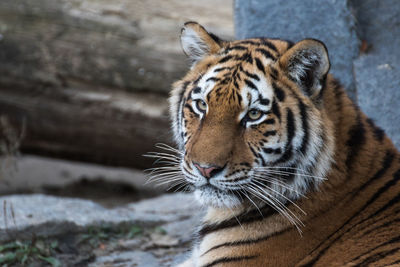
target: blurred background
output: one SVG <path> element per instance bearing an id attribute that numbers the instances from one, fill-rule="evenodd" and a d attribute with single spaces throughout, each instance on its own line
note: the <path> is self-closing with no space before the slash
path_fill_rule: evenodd
<path id="1" fill-rule="evenodd" d="M 142 186 L 146 179 L 140 170 L 150 167 L 153 160 L 142 156 L 146 153 L 156 150 L 155 143 L 172 144 L 166 101 L 172 82 L 183 76 L 188 67 L 187 61 L 181 50 L 179 39 L 180 30 L 184 22 L 191 20 L 199 21 L 212 31 L 228 39 L 233 39 L 233 4 L 231 0 L 182 1 L 140 0 L 131 1 L 75 0 L 45 0 L 25 1 L 1 0 L 0 5 L 0 124 L 1 144 L 0 194 L 39 192 L 51 194 L 93 198 L 115 206 L 123 195 L 126 201 L 146 196 L 142 192 L 132 193 L 133 188 L 148 189 Z M 160 191 L 151 190 L 148 195 L 152 196 Z"/>

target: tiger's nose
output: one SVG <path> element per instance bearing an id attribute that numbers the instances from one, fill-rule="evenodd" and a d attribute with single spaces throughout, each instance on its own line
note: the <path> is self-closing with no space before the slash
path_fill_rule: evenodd
<path id="1" fill-rule="evenodd" d="M 224 167 L 217 166 L 215 165 L 201 166 L 201 165 L 197 163 L 193 163 L 194 165 L 206 179 L 207 177 L 208 179 L 222 171 Z"/>

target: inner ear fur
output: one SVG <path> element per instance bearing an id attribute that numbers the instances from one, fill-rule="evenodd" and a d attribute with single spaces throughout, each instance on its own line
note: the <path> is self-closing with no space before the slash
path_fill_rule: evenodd
<path id="1" fill-rule="evenodd" d="M 304 94 L 310 97 L 315 97 L 319 94 L 324 84 L 326 76 L 330 68 L 330 63 L 327 48 L 321 41 L 313 39 L 306 39 L 297 43 L 282 55 L 279 61 L 279 65 L 289 77 L 292 80 L 297 83 L 302 90 Z"/>
<path id="2" fill-rule="evenodd" d="M 215 35 L 206 31 L 205 28 L 196 22 L 186 22 L 181 30 L 181 34 L 180 38 L 183 51 L 188 56 L 190 60 L 194 63 L 200 60 L 206 56 L 212 54 L 217 53 L 221 49 L 223 42 Z"/>

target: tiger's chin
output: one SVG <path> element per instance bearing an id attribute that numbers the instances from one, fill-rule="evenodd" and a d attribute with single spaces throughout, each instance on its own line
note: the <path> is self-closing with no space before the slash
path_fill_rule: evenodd
<path id="1" fill-rule="evenodd" d="M 211 185 L 203 185 L 205 186 L 197 187 L 194 192 L 194 195 L 196 199 L 201 205 L 209 207 L 222 208 L 235 208 L 240 206 L 243 204 L 241 199 L 237 196 L 233 194 L 219 189 Z"/>

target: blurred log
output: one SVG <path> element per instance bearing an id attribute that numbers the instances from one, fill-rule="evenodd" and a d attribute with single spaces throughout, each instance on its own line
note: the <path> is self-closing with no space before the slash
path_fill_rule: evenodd
<path id="1" fill-rule="evenodd" d="M 18 84 L 30 87 L 35 84 L 47 84 L 55 89 L 66 86 L 85 87 L 88 83 L 92 86 L 100 85 L 112 86 L 117 90 L 140 91 L 150 89 L 154 91 L 167 93 L 172 82 L 180 77 L 186 68 L 185 58 L 181 52 L 160 51 L 150 46 L 140 45 L 146 34 L 139 26 L 139 21 L 131 17 L 125 17 L 124 11 L 118 12 L 107 9 L 107 5 L 103 2 L 104 8 L 100 11 L 105 14 L 93 14 L 79 5 L 79 1 L 49 0 L 37 0 L 33 1 L 19 0 L 1 0 L 0 8 L 0 84 Z M 180 29 L 175 29 L 177 37 Z"/>
<path id="2" fill-rule="evenodd" d="M 141 91 L 146 90 L 167 93 L 172 82 L 180 77 L 187 69 L 186 59 L 181 50 L 178 39 L 179 33 L 184 21 L 191 20 L 200 20 L 210 29 L 227 38 L 233 35 L 231 0 L 205 0 L 200 4 L 195 0 L 180 1 L 144 0 L 127 1 L 123 0 L 106 1 L 102 0 L 0 0 L 0 84 L 13 84 L 17 81 L 23 85 L 46 84 L 56 89 L 63 86 L 84 87 L 88 84 L 112 87 L 116 90 Z"/>
<path id="3" fill-rule="evenodd" d="M 144 0 L 127 1 L 123 0 L 108 1 L 100 0 L 0 0 L 0 117 L 5 116 L 15 129 L 20 129 L 24 120 L 26 131 L 19 147 L 22 152 L 119 166 L 138 167 L 148 167 L 150 161 L 142 157 L 143 152 L 154 151 L 154 142 L 171 143 L 166 99 L 171 83 L 181 77 L 187 68 L 186 60 L 180 49 L 178 35 L 183 22 L 189 20 L 201 20 L 210 29 L 226 37 L 233 36 L 231 0 L 205 0 L 200 4 L 195 0 L 182 1 Z M 10 150 L 15 151 L 16 145 L 8 145 Z"/>
<path id="4" fill-rule="evenodd" d="M 10 120 L 15 129 L 20 128 L 24 120 L 26 131 L 20 145 L 21 152 L 118 166 L 139 167 L 148 167 L 150 161 L 141 155 L 154 149 L 154 142 L 169 142 L 169 123 L 166 114 L 166 97 L 159 94 L 166 95 L 172 82 L 180 77 L 186 67 L 184 56 L 180 53 L 156 50 L 139 44 L 145 35 L 134 18 L 125 16 L 124 10 L 112 12 L 104 2 L 101 9 L 104 14 L 94 14 L 89 11 L 78 1 L 67 1 L 41 0 L 29 1 L 1 0 L 0 5 L 0 114 Z M 150 90 L 155 93 L 139 93 Z"/>
<path id="5" fill-rule="evenodd" d="M 129 94 L 122 92 L 117 93 L 107 90 L 88 91 L 68 89 L 55 93 L 55 90 L 48 89 L 45 95 L 42 88 L 38 96 L 38 90 L 29 89 L 2 88 L 0 92 L 0 114 L 4 114 L 18 135 L 23 124 L 25 131 L 21 145 L 21 152 L 99 163 L 116 166 L 137 167 L 148 167 L 152 161 L 142 156 L 146 152 L 155 151 L 155 142 L 171 143 L 166 98 L 161 96 L 141 93 Z"/>

